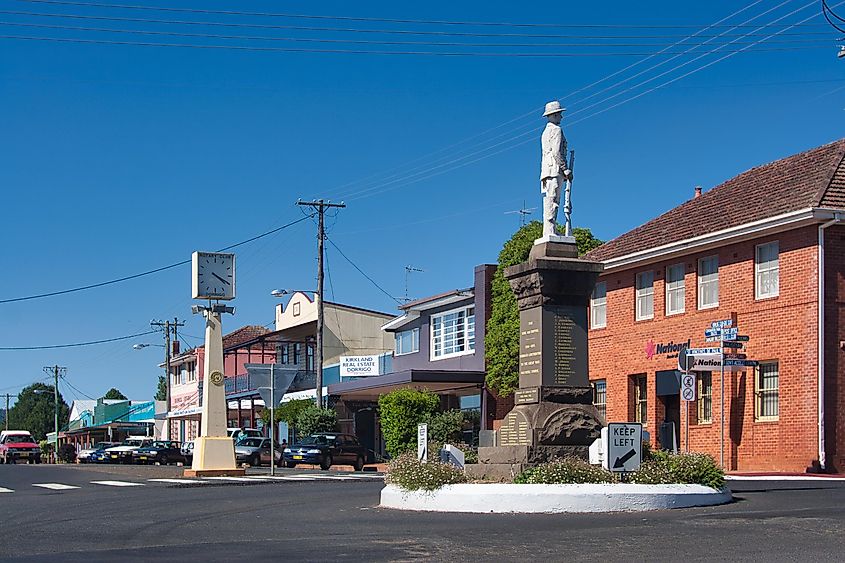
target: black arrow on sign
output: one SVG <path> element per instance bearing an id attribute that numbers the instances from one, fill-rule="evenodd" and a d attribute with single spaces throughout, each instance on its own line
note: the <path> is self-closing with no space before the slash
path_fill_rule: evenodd
<path id="1" fill-rule="evenodd" d="M 614 469 L 616 469 L 624 467 L 625 463 L 637 454 L 635 449 L 631 449 L 629 452 L 620 457 L 618 457 L 614 463 Z"/>

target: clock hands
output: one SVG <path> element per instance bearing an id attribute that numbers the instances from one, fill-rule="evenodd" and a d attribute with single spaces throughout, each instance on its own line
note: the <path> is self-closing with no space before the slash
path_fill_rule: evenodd
<path id="1" fill-rule="evenodd" d="M 212 273 L 212 276 L 216 278 L 222 282 L 227 285 L 231 285 L 230 282 L 224 279 L 217 274 L 216 273 Z"/>

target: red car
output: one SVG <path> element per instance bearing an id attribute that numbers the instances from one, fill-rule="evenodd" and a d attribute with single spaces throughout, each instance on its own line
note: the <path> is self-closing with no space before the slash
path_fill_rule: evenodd
<path id="1" fill-rule="evenodd" d="M 41 451 L 39 446 L 28 431 L 4 431 L 0 433 L 0 462 L 5 463 L 15 463 L 19 460 L 34 463 L 41 463 Z"/>

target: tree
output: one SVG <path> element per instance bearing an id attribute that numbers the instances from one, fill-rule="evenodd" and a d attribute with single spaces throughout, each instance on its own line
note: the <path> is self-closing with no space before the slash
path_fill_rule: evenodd
<path id="1" fill-rule="evenodd" d="M 124 395 L 116 388 L 111 388 L 101 399 L 114 400 L 128 400 L 128 398 Z"/>
<path id="2" fill-rule="evenodd" d="M 296 426 L 303 436 L 324 432 L 335 432 L 337 425 L 337 414 L 335 410 L 327 408 L 323 409 L 318 407 L 312 401 L 311 404 L 304 408 L 298 415 L 296 421 Z"/>
<path id="3" fill-rule="evenodd" d="M 9 429 L 28 430 L 36 440 L 42 440 L 46 438 L 46 433 L 54 431 L 54 386 L 41 383 L 35 383 L 25 388 L 19 393 L 17 401 L 9 410 Z M 58 398 L 59 430 L 67 426 L 70 409 L 59 392 Z"/>
<path id="4" fill-rule="evenodd" d="M 167 401 L 167 383 L 165 377 L 161 374 L 158 379 L 157 390 L 153 400 L 160 401 Z"/>
<path id="5" fill-rule="evenodd" d="M 508 282 L 504 277 L 504 269 L 527 260 L 534 241 L 542 236 L 542 223 L 533 220 L 519 229 L 504 245 L 499 255 L 498 267 L 492 282 L 492 309 L 485 336 L 486 380 L 487 386 L 501 396 L 509 396 L 518 386 L 519 330 L 519 313 L 515 297 Z M 574 228 L 573 231 L 579 256 L 601 245 L 603 241 L 596 239 L 588 228 Z"/>
<path id="6" fill-rule="evenodd" d="M 274 410 L 275 422 L 285 422 L 291 431 L 293 436 L 298 436 L 299 429 L 297 425 L 300 414 L 309 407 L 314 405 L 313 399 L 296 399 L 279 404 Z M 269 424 L 270 418 L 270 408 L 265 408 L 262 413 L 261 417 L 265 424 Z"/>
<path id="7" fill-rule="evenodd" d="M 454 444 L 461 442 L 462 438 L 461 434 L 465 418 L 463 412 L 458 409 L 452 409 L 443 412 L 435 413 L 427 420 L 429 441 L 445 444 L 447 443 Z"/>
<path id="8" fill-rule="evenodd" d="M 416 449 L 417 431 L 417 424 L 429 421 L 438 410 L 440 403 L 439 397 L 430 391 L 411 389 L 397 389 L 379 397 L 379 413 L 380 421 L 387 451 L 392 457 L 396 457 L 405 452 Z"/>

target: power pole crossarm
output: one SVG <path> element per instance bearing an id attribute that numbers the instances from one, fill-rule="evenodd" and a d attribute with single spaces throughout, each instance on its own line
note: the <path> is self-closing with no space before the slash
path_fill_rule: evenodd
<path id="1" fill-rule="evenodd" d="M 313 201 L 297 201 L 297 205 L 310 207 L 317 211 L 318 219 L 318 231 L 317 235 L 318 245 L 317 304 L 317 338 L 315 356 L 316 390 L 316 403 L 319 408 L 323 408 L 322 392 L 323 346 L 324 315 L 323 311 L 324 259 L 323 261 L 324 251 L 325 227 L 324 217 L 326 208 L 346 208 L 344 203 L 333 203 L 320 199 Z"/>

